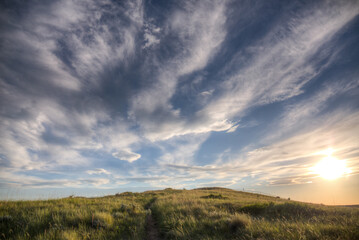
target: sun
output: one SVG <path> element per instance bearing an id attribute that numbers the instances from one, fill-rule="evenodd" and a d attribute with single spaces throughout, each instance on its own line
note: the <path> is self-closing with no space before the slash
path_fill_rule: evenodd
<path id="1" fill-rule="evenodd" d="M 322 152 L 328 156 L 325 157 L 318 163 L 312 168 L 313 172 L 317 174 L 323 178 L 328 180 L 332 180 L 340 178 L 340 177 L 351 172 L 349 168 L 346 167 L 346 162 L 343 160 L 339 160 L 336 158 L 332 156 L 333 151 L 332 149 L 328 149 Z"/>

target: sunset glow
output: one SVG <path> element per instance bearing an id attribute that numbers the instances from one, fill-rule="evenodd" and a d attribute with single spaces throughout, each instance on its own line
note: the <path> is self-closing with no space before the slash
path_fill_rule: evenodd
<path id="1" fill-rule="evenodd" d="M 334 180 L 339 178 L 346 174 L 350 173 L 352 171 L 348 168 L 347 168 L 345 160 L 339 160 L 335 157 L 331 156 L 334 150 L 330 148 L 322 152 L 328 155 L 325 157 L 318 163 L 312 168 L 313 172 L 317 174 L 321 177 L 328 180 Z"/>

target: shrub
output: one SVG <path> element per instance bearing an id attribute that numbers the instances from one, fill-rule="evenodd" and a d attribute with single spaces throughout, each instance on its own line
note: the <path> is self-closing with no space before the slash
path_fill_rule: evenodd
<path id="1" fill-rule="evenodd" d="M 118 193 L 114 195 L 117 197 L 135 197 L 139 195 L 139 193 L 127 192 L 122 192 L 124 193 Z"/>
<path id="2" fill-rule="evenodd" d="M 224 197 L 220 194 L 217 195 L 211 194 L 207 196 L 203 196 L 200 198 L 211 199 L 228 199 L 228 197 Z"/>

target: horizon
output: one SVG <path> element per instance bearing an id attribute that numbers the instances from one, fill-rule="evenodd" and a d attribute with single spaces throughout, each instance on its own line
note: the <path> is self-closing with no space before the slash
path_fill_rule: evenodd
<path id="1" fill-rule="evenodd" d="M 35 199 L 40 196 L 99 195 L 125 189 L 132 192 L 165 188 L 186 189 L 215 186 L 238 190 L 245 189 L 299 201 L 332 205 L 359 205 L 359 79 L 359 1 L 302 1 L 181 1 L 82 1 L 58 0 L 53 1 L 4 1 L 0 3 L 0 133 L 0 198 Z"/>
<path id="2" fill-rule="evenodd" d="M 323 204 L 329 206 L 359 206 L 359 204 L 354 202 L 355 203 L 346 202 L 344 205 L 343 202 L 336 202 L 336 200 L 332 195 L 332 200 L 324 202 L 320 200 L 316 201 L 308 200 L 302 198 L 296 199 L 296 194 L 294 198 L 292 198 L 289 196 L 282 196 L 267 192 L 263 192 L 252 189 L 235 189 L 224 187 L 218 187 L 212 186 L 214 187 L 186 188 L 181 189 L 168 187 L 166 188 L 156 188 L 150 189 L 138 187 L 126 189 L 108 189 L 100 191 L 97 189 L 95 189 L 97 193 L 94 193 L 93 189 L 82 189 L 79 191 L 73 191 L 70 189 L 59 189 L 64 191 L 60 191 L 53 189 L 40 189 L 46 191 L 46 193 L 39 194 L 35 195 L 31 193 L 26 194 L 24 191 L 13 194 L 9 193 L 6 195 L 0 196 L 0 201 L 34 201 L 51 200 L 62 199 L 71 197 L 90 198 L 98 198 L 110 196 L 126 192 L 142 193 L 150 191 L 162 191 L 167 189 L 182 190 L 195 190 L 208 188 L 212 189 L 227 189 L 236 191 L 249 193 L 256 194 L 290 200 L 297 202 L 316 204 Z"/>

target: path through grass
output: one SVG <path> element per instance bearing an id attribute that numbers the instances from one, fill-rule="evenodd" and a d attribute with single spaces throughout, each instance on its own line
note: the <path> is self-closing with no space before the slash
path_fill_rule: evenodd
<path id="1" fill-rule="evenodd" d="M 158 232 L 158 227 L 154 218 L 152 214 L 152 207 L 157 198 L 152 198 L 149 202 L 145 207 L 147 210 L 146 223 L 146 227 L 145 225 L 146 232 L 145 239 L 148 240 L 156 240 L 160 239 L 159 230 Z"/>

